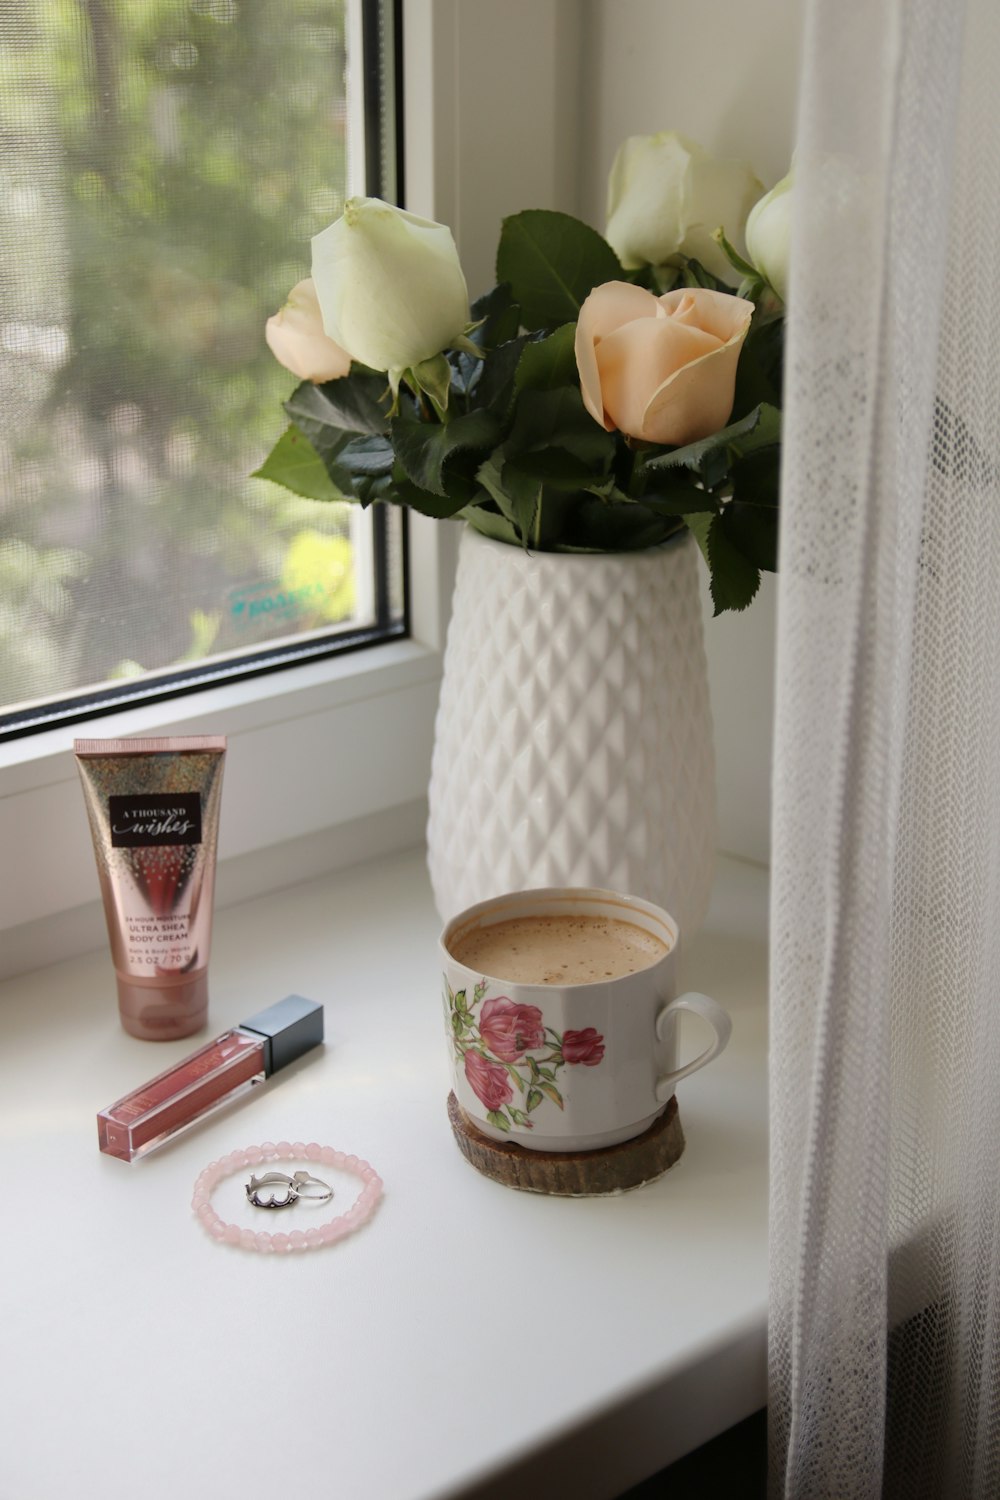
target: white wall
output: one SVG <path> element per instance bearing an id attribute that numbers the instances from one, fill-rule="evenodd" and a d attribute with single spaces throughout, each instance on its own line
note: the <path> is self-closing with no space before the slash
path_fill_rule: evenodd
<path id="1" fill-rule="evenodd" d="M 793 137 L 801 23 L 799 0 L 629 0 L 583 0 L 580 45 L 580 126 L 577 212 L 601 230 L 604 225 L 606 177 L 618 145 L 626 136 L 677 128 L 717 154 L 747 159 L 767 188 L 787 171 Z M 706 589 L 706 639 L 716 731 L 721 848 L 752 859 L 769 859 L 770 772 L 775 602 L 774 579 L 765 577 L 760 596 L 746 613 L 712 621 Z"/>

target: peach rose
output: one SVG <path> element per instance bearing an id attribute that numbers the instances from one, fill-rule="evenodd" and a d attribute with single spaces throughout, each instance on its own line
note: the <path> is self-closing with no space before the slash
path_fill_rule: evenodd
<path id="1" fill-rule="evenodd" d="M 638 440 L 678 447 L 707 436 L 725 426 L 733 407 L 737 363 L 755 306 L 743 298 L 702 288 L 674 290 L 659 297 L 631 283 L 609 282 L 595 288 L 582 304 L 576 329 L 575 350 L 584 402 L 592 417 L 609 431 L 618 429 Z"/>
<path id="2" fill-rule="evenodd" d="M 281 364 L 301 379 L 318 383 L 340 378 L 348 374 L 351 362 L 350 355 L 325 333 L 316 290 L 312 278 L 305 278 L 294 287 L 283 307 L 266 322 L 265 337 L 272 352 Z"/>

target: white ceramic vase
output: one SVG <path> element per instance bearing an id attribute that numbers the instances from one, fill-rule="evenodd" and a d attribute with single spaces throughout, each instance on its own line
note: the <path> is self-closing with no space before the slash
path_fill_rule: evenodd
<path id="1" fill-rule="evenodd" d="M 428 864 L 438 912 L 445 921 L 467 906 L 513 889 L 570 885 L 608 888 L 657 903 L 675 916 L 683 938 L 691 938 L 704 917 L 712 880 L 715 840 L 714 752 L 698 582 L 698 549 L 689 534 L 655 549 L 613 555 L 534 553 L 489 539 L 467 527 L 462 537 L 437 718 L 429 795 Z"/>

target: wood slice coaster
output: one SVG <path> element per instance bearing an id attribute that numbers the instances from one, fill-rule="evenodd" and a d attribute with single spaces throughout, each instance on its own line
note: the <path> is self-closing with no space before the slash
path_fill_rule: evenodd
<path id="1" fill-rule="evenodd" d="M 495 1141 L 481 1133 L 451 1092 L 448 1097 L 448 1115 L 455 1138 L 464 1156 L 481 1173 L 506 1186 L 521 1190 L 563 1196 L 591 1196 L 615 1194 L 657 1179 L 681 1157 L 685 1143 L 675 1096 L 671 1098 L 665 1110 L 642 1135 L 617 1145 L 579 1153 L 544 1152 Z"/>

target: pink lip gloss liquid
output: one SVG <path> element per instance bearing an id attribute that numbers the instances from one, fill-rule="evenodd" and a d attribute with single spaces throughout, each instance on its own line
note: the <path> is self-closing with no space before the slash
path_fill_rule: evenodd
<path id="1" fill-rule="evenodd" d="M 226 1032 L 97 1115 L 100 1151 L 126 1161 L 134 1161 L 263 1081 L 323 1040 L 323 1006 L 293 994 Z"/>

